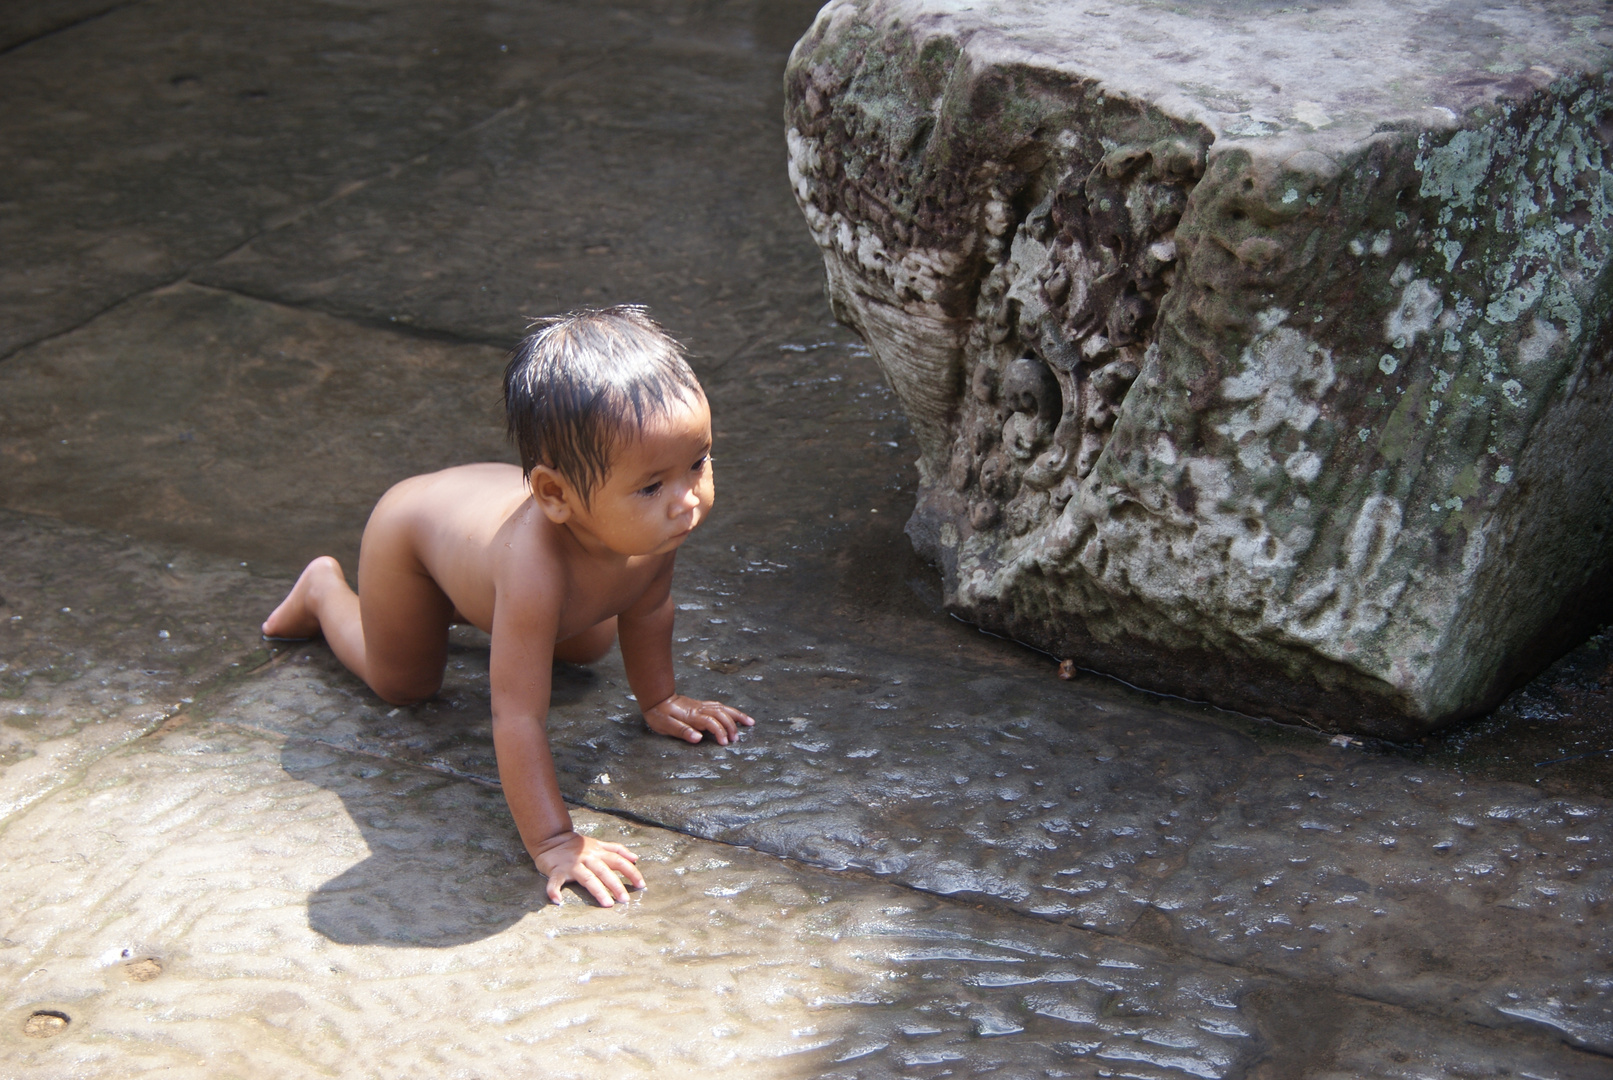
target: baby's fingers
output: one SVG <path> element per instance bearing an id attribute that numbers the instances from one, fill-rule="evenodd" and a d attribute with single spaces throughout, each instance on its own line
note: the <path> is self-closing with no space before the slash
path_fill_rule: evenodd
<path id="1" fill-rule="evenodd" d="M 644 878 L 635 865 L 637 856 L 621 845 L 612 843 L 602 843 L 601 847 L 605 849 L 601 856 L 606 865 L 623 876 L 632 887 L 642 889 L 645 885 Z"/>
<path id="2" fill-rule="evenodd" d="M 747 726 L 754 726 L 755 721 L 747 714 L 737 709 L 727 705 L 718 703 L 711 703 L 722 710 L 740 724 Z"/>
<path id="3" fill-rule="evenodd" d="M 622 883 L 616 872 L 600 858 L 595 857 L 589 860 L 579 871 L 577 880 L 595 899 L 603 907 L 612 907 L 618 901 L 625 902 L 629 899 L 627 889 Z"/>
<path id="4" fill-rule="evenodd" d="M 720 744 L 726 745 L 737 736 L 737 727 L 732 719 L 702 703 L 702 706 L 690 712 L 689 723 L 711 732 Z"/>
<path id="5" fill-rule="evenodd" d="M 667 722 L 671 730 L 664 732 L 675 737 L 682 738 L 692 743 L 698 743 L 703 737 L 701 732 L 694 726 L 681 720 L 669 717 Z"/>
<path id="6" fill-rule="evenodd" d="M 622 856 L 631 862 L 636 863 L 638 856 L 629 849 L 620 843 L 605 841 L 600 841 L 597 845 L 606 851 Z"/>
<path id="7" fill-rule="evenodd" d="M 653 732 L 671 737 L 683 739 L 692 743 L 700 741 L 701 735 L 687 724 L 663 711 L 654 715 L 646 714 L 646 722 Z"/>
<path id="8" fill-rule="evenodd" d="M 606 851 L 599 857 L 602 864 L 610 871 L 623 877 L 629 886 L 639 889 L 646 887 L 643 876 L 633 863 L 634 856 L 623 849 L 619 851 Z M 627 899 L 625 891 L 619 898 Z M 619 844 L 610 846 L 619 848 Z"/>

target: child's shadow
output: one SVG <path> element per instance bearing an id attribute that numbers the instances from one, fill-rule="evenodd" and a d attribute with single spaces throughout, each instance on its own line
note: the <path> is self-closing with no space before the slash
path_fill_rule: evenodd
<path id="1" fill-rule="evenodd" d="M 501 790 L 485 782 L 420 765 L 422 744 L 487 744 L 490 758 L 490 717 L 423 708 L 393 720 L 383 740 L 366 739 L 366 754 L 347 753 L 322 742 L 293 737 L 282 744 L 281 765 L 289 776 L 336 793 L 370 854 L 318 887 L 308 898 L 309 928 L 338 944 L 410 947 L 448 947 L 479 941 L 499 933 L 547 904 L 544 878 L 534 869 L 514 827 Z M 556 667 L 555 702 L 587 693 L 591 672 Z"/>

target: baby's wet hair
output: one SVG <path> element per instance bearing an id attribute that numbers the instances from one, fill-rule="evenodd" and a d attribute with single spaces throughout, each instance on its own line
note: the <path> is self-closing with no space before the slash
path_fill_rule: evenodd
<path id="1" fill-rule="evenodd" d="M 511 355 L 504 380 L 508 433 L 518 450 L 523 471 L 529 475 L 539 463 L 554 469 L 586 499 L 605 480 L 616 445 L 657 417 L 667 415 L 675 402 L 698 402 L 704 394 L 687 361 L 684 350 L 640 305 L 618 305 L 601 309 L 582 309 L 534 322 Z"/>

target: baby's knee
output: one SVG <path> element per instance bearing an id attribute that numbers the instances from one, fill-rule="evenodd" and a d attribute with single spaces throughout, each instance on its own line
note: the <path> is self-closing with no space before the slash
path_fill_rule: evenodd
<path id="1" fill-rule="evenodd" d="M 590 664 L 600 659 L 608 652 L 616 637 L 616 618 L 612 617 L 582 632 L 555 644 L 554 659 L 569 663 L 581 665 Z"/>
<path id="2" fill-rule="evenodd" d="M 371 682 L 371 689 L 386 703 L 396 706 L 411 706 L 419 704 L 435 696 L 441 688 L 442 680 L 440 676 L 433 680 L 394 680 Z"/>

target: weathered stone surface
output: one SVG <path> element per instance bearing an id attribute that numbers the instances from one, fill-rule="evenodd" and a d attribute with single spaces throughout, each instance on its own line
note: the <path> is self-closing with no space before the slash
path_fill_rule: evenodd
<path id="1" fill-rule="evenodd" d="M 75 0 L 59 4 L 7 3 L 0 34 L 28 35 L 111 9 L 8 52 L 0 72 L 8 166 L 0 176 L 0 355 L 78 325 L 126 297 L 167 283 L 326 202 L 346 195 L 588 67 L 598 57 L 591 22 L 568 5 L 407 2 L 205 4 L 188 0 L 118 5 Z"/>
<path id="2" fill-rule="evenodd" d="M 230 617 L 239 606 L 261 607 L 284 589 L 282 581 L 266 581 L 218 559 L 0 510 L 0 823 L 67 783 L 109 750 L 153 730 L 229 679 L 270 659 L 250 623 Z"/>
<path id="3" fill-rule="evenodd" d="M 1359 0 L 1313 9 L 1242 3 L 1172 8 L 1146 3 L 944 5 L 917 0 L 832 2 L 794 52 L 787 76 L 790 165 L 798 200 L 822 249 L 836 311 L 863 333 L 908 410 L 921 444 L 921 492 L 909 533 L 943 569 L 949 606 L 972 620 L 1155 688 L 1353 730 L 1401 737 L 1486 710 L 1593 626 L 1612 584 L 1613 446 L 1598 433 L 1613 413 L 1608 270 L 1612 239 L 1613 17 L 1602 3 L 1389 5 Z"/>
<path id="4" fill-rule="evenodd" d="M 1435 771 L 1354 756 L 1324 763 L 1311 756 L 1279 754 L 1265 758 L 1195 841 L 1180 870 L 1154 890 L 1151 906 L 1168 917 L 1166 939 L 1223 962 L 1325 982 L 1380 1000 L 1436 1008 L 1484 1025 L 1505 1024 L 1507 1018 L 1554 1029 L 1570 1042 L 1613 1054 L 1613 942 L 1604 912 L 1613 896 L 1613 825 L 1605 800 L 1547 799 L 1521 786 L 1470 782 Z M 1537 950 L 1543 931 L 1578 958 L 1563 967 Z M 1409 933 L 1414 923 L 1438 932 Z"/>
<path id="5" fill-rule="evenodd" d="M 11 1076 L 107 1075 L 146 1071 L 185 1077 L 393 1076 L 430 1070 L 468 1076 L 525 1074 L 541 1059 L 543 1076 L 580 1077 L 636 1070 L 682 1076 L 726 1068 L 748 1076 L 865 1078 L 1006 1075 L 1307 1078 L 1532 1075 L 1587 1080 L 1604 1074 L 1604 1061 L 1528 1035 L 1494 1033 L 1035 920 L 1017 919 L 581 811 L 579 828 L 636 847 L 652 885 L 613 911 L 577 902 L 548 906 L 496 790 L 295 739 L 271 739 L 197 721 L 103 759 L 76 786 L 37 806 L 0 836 L 0 963 L 23 975 L 5 988 L 0 1060 Z M 28 1038 L 24 1018 L 44 1009 L 65 1015 L 70 1023 L 51 1039 Z"/>
<path id="6" fill-rule="evenodd" d="M 913 888 L 1181 950 L 1190 954 L 1488 1027 L 1549 1033 L 1603 1053 L 1613 1052 L 1613 944 L 1601 915 L 1613 893 L 1613 816 L 1605 799 L 1548 797 L 1520 784 L 1477 782 L 1297 736 L 1272 745 L 1089 685 L 1074 699 L 1066 682 L 962 656 L 945 671 L 932 661 L 760 625 L 710 591 L 680 588 L 679 679 L 686 692 L 718 695 L 753 712 L 759 723 L 731 747 L 684 745 L 646 731 L 615 656 L 590 669 L 562 668 L 548 725 L 564 795 L 582 804 L 823 867 L 864 871 Z M 459 635 L 441 697 L 416 708 L 392 708 L 373 696 L 318 646 L 292 648 L 254 677 L 211 698 L 204 717 L 494 784 L 485 636 Z"/>
<path id="7" fill-rule="evenodd" d="M 11 508 L 122 530 L 295 569 L 319 554 L 336 554 L 354 571 L 358 540 L 373 503 L 398 479 L 468 461 L 509 459 L 497 390 L 505 354 L 492 347 L 376 331 L 319 314 L 189 285 L 177 285 L 123 303 L 85 327 L 23 350 L 0 366 L 0 498 Z M 359 371 L 348 366 L 355 355 L 365 358 Z"/>
<path id="8" fill-rule="evenodd" d="M 123 6 L 133 0 L 11 0 L 0 11 L 0 52 L 16 48 L 36 38 L 49 34 Z"/>
<path id="9" fill-rule="evenodd" d="M 700 355 L 730 356 L 782 313 L 821 303 L 810 244 L 800 232 L 775 142 L 782 94 L 777 74 L 792 41 L 812 18 L 813 0 L 778 0 L 717 8 L 693 2 L 623 4 L 603 28 L 594 9 L 572 5 L 510 5 L 507 34 L 523 52 L 558 40 L 587 64 L 538 88 L 505 114 L 197 272 L 202 282 L 338 313 L 444 330 L 469 339 L 514 344 L 532 317 L 585 305 L 644 302 Z"/>

